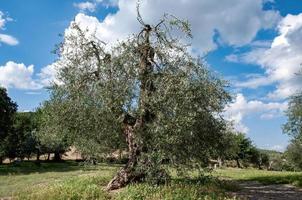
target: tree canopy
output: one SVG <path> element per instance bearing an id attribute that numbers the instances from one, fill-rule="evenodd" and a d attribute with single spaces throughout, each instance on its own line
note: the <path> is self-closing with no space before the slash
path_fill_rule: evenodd
<path id="1" fill-rule="evenodd" d="M 3 157 L 8 154 L 8 146 L 6 146 L 10 143 L 7 141 L 12 137 L 9 137 L 12 132 L 13 132 L 13 128 L 14 114 L 16 113 L 17 109 L 17 104 L 10 99 L 5 88 L 0 87 L 0 162 L 2 162 Z"/>
<path id="2" fill-rule="evenodd" d="M 59 70 L 59 85 L 54 85 L 51 91 L 55 107 L 52 111 L 58 113 L 49 119 L 61 124 L 59 128 L 61 132 L 67 132 L 74 143 L 86 150 L 97 151 L 99 155 L 105 155 L 119 149 L 127 150 L 129 156 L 127 164 L 108 185 L 108 189 L 116 189 L 134 181 L 152 178 L 163 177 L 166 173 L 162 164 L 163 160 L 169 160 L 169 163 L 176 166 L 197 167 L 205 166 L 210 157 L 217 155 L 217 149 L 223 148 L 217 140 L 224 134 L 225 122 L 221 115 L 226 103 L 231 99 L 225 88 L 227 83 L 211 72 L 200 58 L 196 58 L 191 54 L 188 44 L 184 44 L 182 38 L 174 36 L 183 33 L 190 39 L 191 35 L 188 22 L 180 20 L 173 16 L 165 15 L 157 25 L 151 25 L 144 23 L 138 11 L 138 20 L 142 26 L 142 31 L 131 36 L 126 40 L 119 41 L 115 44 L 105 44 L 93 35 L 89 35 L 74 22 L 69 31 L 65 35 L 65 39 L 58 50 L 59 59 L 56 65 Z"/>

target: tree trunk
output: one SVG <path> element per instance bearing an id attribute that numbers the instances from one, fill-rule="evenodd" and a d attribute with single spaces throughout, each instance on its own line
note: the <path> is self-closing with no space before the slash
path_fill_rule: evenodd
<path id="1" fill-rule="evenodd" d="M 61 157 L 60 153 L 57 151 L 54 153 L 54 161 L 61 161 L 62 160 Z"/>
<path id="2" fill-rule="evenodd" d="M 140 148 L 138 146 L 134 141 L 134 126 L 129 125 L 125 125 L 124 132 L 127 142 L 129 151 L 129 155 L 128 157 L 129 159 L 127 163 L 117 174 L 109 183 L 107 186 L 107 190 L 113 190 L 121 188 L 132 182 L 135 182 L 141 180 L 144 176 L 144 174 L 139 174 L 135 172 L 135 168 L 137 164 L 138 158 L 141 152 Z"/>
<path id="3" fill-rule="evenodd" d="M 240 159 L 236 159 L 237 166 L 238 168 L 242 168 L 242 166 L 239 160 Z"/>
<path id="4" fill-rule="evenodd" d="M 142 38 L 138 38 L 138 40 L 142 39 L 142 44 L 139 45 L 138 49 L 140 53 L 139 77 L 140 85 L 139 103 L 138 108 L 140 115 L 135 118 L 127 114 L 124 120 L 124 133 L 128 146 L 129 154 L 129 158 L 128 162 L 109 183 L 107 186 L 107 190 L 114 190 L 123 187 L 132 182 L 140 181 L 147 175 L 143 172 L 137 172 L 136 167 L 138 163 L 140 155 L 143 149 L 143 141 L 138 141 L 136 133 L 139 132 L 143 133 L 145 129 L 147 123 L 151 122 L 155 116 L 150 109 L 150 105 L 148 103 L 148 99 L 152 94 L 155 90 L 152 78 L 153 68 L 152 63 L 151 63 L 154 59 L 154 50 L 150 44 L 150 33 L 152 30 L 151 26 L 145 25 L 143 31 Z"/>
<path id="5" fill-rule="evenodd" d="M 3 159 L 4 158 L 0 157 L 0 165 L 3 164 Z"/>
<path id="6" fill-rule="evenodd" d="M 37 150 L 37 154 L 36 161 L 40 161 L 40 150 Z"/>
<path id="7" fill-rule="evenodd" d="M 221 158 L 219 156 L 217 160 L 218 162 L 218 167 L 221 168 L 222 168 L 223 164 L 223 162 Z"/>
<path id="8" fill-rule="evenodd" d="M 50 159 L 50 153 L 48 153 L 47 157 L 47 161 L 51 160 Z"/>

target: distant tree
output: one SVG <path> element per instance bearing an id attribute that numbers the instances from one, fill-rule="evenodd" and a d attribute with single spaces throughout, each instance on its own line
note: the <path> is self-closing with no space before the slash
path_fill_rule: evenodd
<path id="1" fill-rule="evenodd" d="M 165 179 L 167 172 L 161 162 L 168 159 L 170 163 L 180 169 L 184 167 L 198 167 L 207 165 L 209 158 L 216 154 L 218 148 L 223 148 L 218 141 L 224 133 L 225 123 L 221 115 L 226 103 L 230 101 L 230 96 L 225 90 L 226 83 L 208 70 L 201 60 L 190 55 L 187 44 L 182 44 L 180 39 L 172 36 L 171 30 L 184 32 L 191 37 L 189 24 L 174 17 L 166 15 L 161 22 L 154 26 L 144 23 L 138 12 L 138 19 L 142 26 L 142 30 L 128 39 L 107 47 L 93 36 L 86 36 L 85 30 L 81 30 L 77 24 L 72 24 L 70 34 L 66 34 L 64 42 L 59 50 L 60 58 L 57 64 L 59 71 L 59 79 L 62 84 L 53 88 L 53 94 L 62 93 L 56 98 L 62 100 L 58 105 L 54 103 L 53 111 L 65 113 L 55 116 L 49 115 L 48 119 L 54 119 L 65 127 L 76 142 L 80 140 L 99 147 L 103 154 L 111 153 L 120 148 L 125 147 L 129 155 L 128 162 L 107 185 L 108 190 L 117 189 L 135 181 L 148 180 L 146 179 L 157 181 Z M 65 129 L 60 126 L 56 128 L 50 123 L 45 123 L 46 133 L 58 133 Z"/>
<path id="2" fill-rule="evenodd" d="M 285 157 L 287 161 L 288 161 L 290 165 L 292 165 L 295 170 L 302 170 L 302 141 L 297 139 L 293 140 L 292 140 L 290 144 L 288 146 L 285 152 Z"/>
<path id="3" fill-rule="evenodd" d="M 242 162 L 246 162 L 248 161 L 250 157 L 250 153 L 253 147 L 252 142 L 250 139 L 245 137 L 245 134 L 241 133 L 237 133 L 235 139 L 238 146 L 238 151 L 236 155 L 235 154 L 235 159 L 237 163 L 237 167 L 241 168 L 243 167 L 241 163 L 242 160 Z"/>
<path id="4" fill-rule="evenodd" d="M 25 157 L 29 159 L 30 158 L 32 154 L 36 153 L 37 145 L 38 147 L 38 142 L 35 134 L 37 130 L 37 122 L 35 117 L 36 117 L 34 112 L 17 112 L 14 121 L 14 136 L 15 140 L 17 140 L 15 148 L 17 152 L 17 157 L 21 158 L 22 159 Z"/>
<path id="5" fill-rule="evenodd" d="M 302 92 L 300 91 L 290 97 L 290 100 L 288 105 L 288 109 L 286 113 L 287 115 L 287 122 L 283 127 L 283 131 L 291 137 L 292 137 L 292 141 L 291 142 L 288 146 L 285 154 L 287 159 L 293 167 L 293 168 L 301 170 L 302 168 L 302 146 L 301 148 L 302 142 Z"/>
<path id="6" fill-rule="evenodd" d="M 229 131 L 228 133 L 223 136 L 225 137 L 220 140 L 223 141 L 226 148 L 224 152 L 223 151 L 221 155 L 222 155 L 227 159 L 232 160 L 232 159 L 236 160 L 237 166 L 237 167 L 241 168 L 244 166 L 251 164 L 256 165 L 260 170 L 264 165 L 264 167 L 268 167 L 269 163 L 269 159 L 268 155 L 264 152 L 262 152 L 255 147 L 252 142 L 250 138 L 247 138 L 245 134 Z"/>
<path id="7" fill-rule="evenodd" d="M 268 168 L 269 164 L 269 157 L 267 153 L 261 151 L 254 146 L 255 147 L 252 147 L 249 153 L 250 154 L 249 157 L 249 161 L 252 165 L 253 164 L 259 168 L 257 169 L 263 169 L 263 167 Z"/>
<path id="8" fill-rule="evenodd" d="M 38 144 L 37 159 L 38 160 L 41 153 L 51 154 L 53 152 L 55 161 L 60 161 L 63 153 L 69 148 L 70 144 L 67 137 L 66 131 L 67 129 L 62 125 L 65 124 L 61 121 L 64 116 L 59 116 L 61 113 L 58 106 L 55 106 L 59 103 L 58 100 L 51 99 L 45 102 L 37 111 L 37 126 L 38 128 L 35 134 L 36 139 Z"/>
<path id="9" fill-rule="evenodd" d="M 240 134 L 235 132 L 231 129 L 226 129 L 226 131 L 224 135 L 219 139 L 220 145 L 226 147 L 224 148 L 217 149 L 221 151 L 219 152 L 218 153 L 218 157 L 219 157 L 223 160 L 232 160 L 237 158 L 240 151 L 240 142 L 239 137 L 241 137 L 237 134 Z"/>
<path id="10" fill-rule="evenodd" d="M 302 93 L 299 93 L 292 96 L 291 97 L 289 103 L 288 110 L 286 111 L 287 117 L 288 118 L 287 122 L 283 127 L 283 131 L 290 136 L 295 140 L 296 139 L 301 140 L 302 138 Z"/>
<path id="11" fill-rule="evenodd" d="M 10 97 L 8 97 L 6 89 L 0 87 L 0 162 L 1 164 L 3 160 L 8 154 L 9 149 L 8 138 L 11 133 L 12 133 L 13 125 L 14 114 L 16 113 L 17 109 L 17 104 L 10 99 Z"/>

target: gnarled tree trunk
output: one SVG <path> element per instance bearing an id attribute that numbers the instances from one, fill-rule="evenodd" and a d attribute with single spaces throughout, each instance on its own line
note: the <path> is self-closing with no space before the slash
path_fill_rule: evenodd
<path id="1" fill-rule="evenodd" d="M 140 155 L 142 151 L 143 147 L 143 141 L 137 141 L 138 139 L 136 134 L 138 131 L 142 132 L 145 130 L 146 124 L 152 121 L 155 115 L 151 111 L 147 99 L 151 96 L 155 89 L 152 79 L 153 67 L 151 62 L 153 61 L 154 57 L 154 51 L 150 44 L 150 33 L 152 29 L 150 25 L 146 25 L 142 32 L 143 34 L 143 40 L 142 44 L 139 44 L 140 60 L 139 72 L 140 88 L 139 105 L 139 109 L 141 114 L 135 119 L 128 114 L 124 120 L 124 134 L 128 145 L 129 157 L 128 163 L 118 173 L 110 182 L 107 187 L 107 190 L 111 190 L 118 189 L 132 182 L 140 181 L 145 177 L 145 173 L 136 171 L 136 167 L 138 163 Z"/>
<path id="2" fill-rule="evenodd" d="M 124 128 L 124 134 L 125 134 L 128 145 L 129 153 L 129 159 L 127 163 L 117 174 L 109 183 L 107 186 L 107 190 L 113 190 L 121 188 L 132 182 L 138 181 L 142 179 L 144 175 L 143 174 L 139 174 L 135 172 L 135 166 L 137 165 L 139 154 L 140 156 L 141 151 L 139 147 L 135 142 L 134 133 L 134 126 L 127 124 Z"/>

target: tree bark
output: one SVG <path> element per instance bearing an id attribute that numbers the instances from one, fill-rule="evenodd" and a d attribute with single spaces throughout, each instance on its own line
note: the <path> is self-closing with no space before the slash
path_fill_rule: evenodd
<path id="1" fill-rule="evenodd" d="M 36 161 L 40 161 L 40 150 L 37 150 L 37 154 Z"/>
<path id="2" fill-rule="evenodd" d="M 142 40 L 143 38 L 142 44 L 139 44 L 140 59 L 139 72 L 140 88 L 139 103 L 138 108 L 140 115 L 134 119 L 131 115 L 127 115 L 124 120 L 124 134 L 128 145 L 129 157 L 128 163 L 118 173 L 109 183 L 107 186 L 107 190 L 114 190 L 123 187 L 132 182 L 140 181 L 145 177 L 145 173 L 136 171 L 136 167 L 138 163 L 140 155 L 142 151 L 144 146 L 143 141 L 139 141 L 137 137 L 136 133 L 139 132 L 143 133 L 145 129 L 147 123 L 151 122 L 155 116 L 150 109 L 150 105 L 148 103 L 148 99 L 152 94 L 155 90 L 155 88 L 152 79 L 153 67 L 151 62 L 154 60 L 154 50 L 150 44 L 150 33 L 152 29 L 150 25 L 146 25 L 142 32 L 143 34 Z"/>
<path id="3" fill-rule="evenodd" d="M 54 153 L 54 161 L 61 161 L 62 160 L 61 157 L 60 153 L 57 151 Z"/>
<path id="4" fill-rule="evenodd" d="M 137 165 L 139 154 L 140 156 L 141 151 L 139 147 L 135 142 L 134 133 L 134 126 L 129 125 L 125 125 L 124 132 L 128 144 L 129 154 L 129 159 L 127 163 L 117 174 L 109 183 L 107 186 L 107 190 L 113 190 L 121 188 L 132 182 L 135 182 L 141 180 L 144 176 L 143 174 L 139 174 L 135 172 L 135 166 Z"/>
<path id="5" fill-rule="evenodd" d="M 236 159 L 237 165 L 238 168 L 242 168 L 242 166 L 239 160 L 240 159 Z"/>

